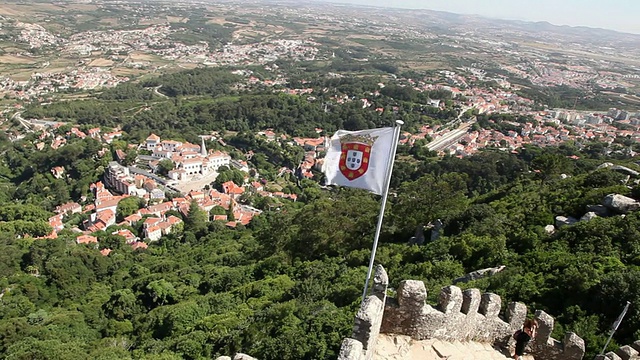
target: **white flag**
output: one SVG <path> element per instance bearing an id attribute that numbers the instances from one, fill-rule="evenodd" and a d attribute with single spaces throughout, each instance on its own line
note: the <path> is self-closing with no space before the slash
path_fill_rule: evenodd
<path id="1" fill-rule="evenodd" d="M 627 302 L 622 312 L 619 316 L 614 323 L 612 327 L 612 330 L 617 331 L 619 327 L 629 308 L 630 302 Z"/>
<path id="2" fill-rule="evenodd" d="M 327 179 L 327 184 L 332 184 L 368 190 L 379 195 L 383 194 L 387 171 L 389 166 L 391 150 L 394 143 L 394 127 L 355 131 L 338 130 L 331 138 L 323 169 Z"/>

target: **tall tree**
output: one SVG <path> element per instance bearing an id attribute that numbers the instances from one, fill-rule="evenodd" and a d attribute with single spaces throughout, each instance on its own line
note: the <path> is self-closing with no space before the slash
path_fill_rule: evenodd
<path id="1" fill-rule="evenodd" d="M 193 200 L 190 205 L 188 214 L 185 220 L 185 229 L 194 233 L 199 234 L 207 228 L 208 216 L 206 212 L 201 209 L 197 202 Z"/>

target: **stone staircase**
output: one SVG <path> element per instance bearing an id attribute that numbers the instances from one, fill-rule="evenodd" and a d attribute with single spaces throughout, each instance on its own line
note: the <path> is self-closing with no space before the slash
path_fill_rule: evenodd
<path id="1" fill-rule="evenodd" d="M 444 359 L 453 360 L 506 360 L 512 358 L 488 344 L 473 342 L 445 342 L 440 340 L 434 339 L 419 341 L 414 340 L 407 336 L 381 334 L 377 340 L 373 360 L 440 360 Z M 531 355 L 523 356 L 523 360 L 535 360 Z"/>

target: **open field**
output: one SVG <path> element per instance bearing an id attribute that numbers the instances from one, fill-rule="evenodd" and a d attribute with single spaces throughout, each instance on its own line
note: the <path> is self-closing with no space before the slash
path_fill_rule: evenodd
<path id="1" fill-rule="evenodd" d="M 112 74 L 118 76 L 135 77 L 139 76 L 148 72 L 149 71 L 129 68 L 119 67 L 112 70 L 111 71 Z"/>
<path id="2" fill-rule="evenodd" d="M 94 11 L 99 9 L 100 8 L 96 5 L 92 4 L 86 4 L 70 3 L 72 4 L 64 5 L 65 10 L 85 11 Z"/>
<path id="3" fill-rule="evenodd" d="M 134 52 L 130 54 L 129 55 L 129 60 L 133 62 L 138 62 L 147 61 L 151 62 L 154 61 L 158 61 L 160 58 L 157 56 L 138 52 Z"/>
<path id="4" fill-rule="evenodd" d="M 525 47 L 529 47 L 535 49 L 548 51 L 555 52 L 597 60 L 602 60 L 614 62 L 618 62 L 626 64 L 632 64 L 636 65 L 640 64 L 640 59 L 628 57 L 615 56 L 611 55 L 599 54 L 568 48 L 559 47 L 551 44 L 545 44 L 534 42 L 524 42 L 519 44 Z"/>
<path id="5" fill-rule="evenodd" d="M 179 62 L 178 65 L 181 69 L 194 69 L 198 67 L 199 66 L 197 63 L 185 62 Z"/>
<path id="6" fill-rule="evenodd" d="M 113 26 L 117 26 L 119 23 L 118 19 L 117 18 L 107 17 L 108 18 L 104 18 L 100 19 L 99 23 L 102 24 Z"/>
<path id="7" fill-rule="evenodd" d="M 166 22 L 166 18 L 164 18 L 160 17 L 160 18 L 151 19 L 149 18 L 143 19 L 138 22 L 139 25 L 149 26 L 154 25 L 158 25 L 165 24 Z"/>
<path id="8" fill-rule="evenodd" d="M 167 16 L 166 19 L 169 23 L 186 23 L 189 19 L 185 17 L 169 16 Z"/>
<path id="9" fill-rule="evenodd" d="M 21 70 L 17 71 L 10 71 L 7 75 L 15 81 L 24 81 L 29 80 L 34 72 L 33 70 Z M 4 72 L 4 70 L 0 70 L 0 74 Z"/>
<path id="10" fill-rule="evenodd" d="M 1 55 L 0 58 L 0 64 L 32 64 L 36 63 L 41 60 L 34 58 L 27 57 L 15 55 Z"/>
<path id="11" fill-rule="evenodd" d="M 98 58 L 93 60 L 88 64 L 88 66 L 93 67 L 108 67 L 113 65 L 114 63 L 113 61 L 108 59 L 102 58 Z"/>
<path id="12" fill-rule="evenodd" d="M 229 22 L 223 17 L 217 17 L 215 18 L 211 18 L 206 22 L 209 23 L 222 25 Z"/>
<path id="13" fill-rule="evenodd" d="M 62 12 L 66 9 L 60 6 L 48 3 L 38 3 L 37 5 L 17 4 L 14 3 L 10 4 L 5 3 L 1 3 L 0 10 L 0 15 L 9 16 L 19 18 L 29 18 L 33 19 L 32 15 L 36 14 L 40 14 L 40 15 L 53 12 Z"/>

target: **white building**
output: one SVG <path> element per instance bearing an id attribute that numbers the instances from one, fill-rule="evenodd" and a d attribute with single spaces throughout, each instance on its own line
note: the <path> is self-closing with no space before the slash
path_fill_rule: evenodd
<path id="1" fill-rule="evenodd" d="M 146 140 L 146 149 L 150 151 L 153 151 L 155 148 L 160 142 L 160 137 L 152 133 Z"/>

